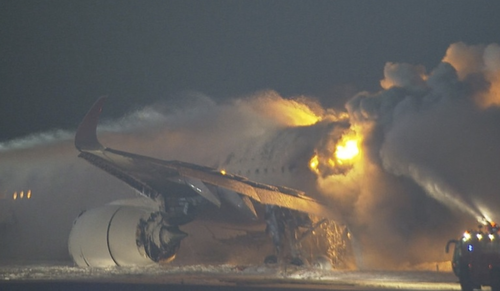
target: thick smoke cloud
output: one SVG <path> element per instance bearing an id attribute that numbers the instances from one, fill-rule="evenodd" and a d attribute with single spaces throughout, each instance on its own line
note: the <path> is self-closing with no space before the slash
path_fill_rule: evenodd
<path id="1" fill-rule="evenodd" d="M 341 202 L 348 205 L 342 208 L 351 213 L 350 223 L 365 247 L 365 263 L 370 267 L 385 259 L 395 265 L 444 258 L 436 250 L 441 251 L 446 240 L 458 235 L 461 227 L 473 227 L 476 220 L 482 217 L 497 220 L 500 208 L 499 189 L 500 152 L 498 146 L 500 142 L 500 112 L 497 106 L 498 70 L 498 45 L 470 47 L 458 42 L 450 47 L 443 61 L 428 75 L 422 66 L 388 63 L 384 69 L 384 79 L 380 84 L 386 89 L 375 94 L 363 92 L 352 98 L 346 105 L 353 125 L 362 135 L 365 160 L 361 162 L 343 179 L 326 179 L 323 183 L 329 187 L 346 184 L 337 195 Z M 429 200 L 418 192 L 426 192 L 434 200 Z"/>
<path id="2" fill-rule="evenodd" d="M 450 46 L 441 63 L 429 73 L 422 65 L 388 63 L 385 67 L 380 93 L 360 92 L 346 104 L 347 114 L 324 108 L 315 100 L 304 96 L 285 99 L 273 91 L 263 91 L 220 104 L 197 92 L 184 93 L 180 102 L 158 102 L 116 120 L 106 120 L 106 109 L 98 132 L 102 143 L 110 147 L 169 160 L 174 159 L 220 168 L 258 181 L 297 188 L 318 199 L 323 199 L 351 230 L 360 268 L 402 268 L 449 260 L 443 249 L 448 239 L 455 238 L 465 227 L 474 227 L 478 218 L 483 216 L 499 221 L 500 157 L 500 108 L 500 49 L 499 45 L 474 46 L 458 43 Z M 0 144 L 0 187 L 2 203 L 15 218 L 13 225 L 1 226 L 0 257 L 10 259 L 67 259 L 66 243 L 72 220 L 83 210 L 119 199 L 135 197 L 135 193 L 119 181 L 78 159 L 72 141 L 73 132 L 51 132 Z M 338 144 L 346 136 L 354 136 L 359 140 L 360 153 L 351 164 L 330 163 Z M 12 193 L 32 189 L 32 199 L 11 200 Z M 313 169 L 310 161 L 316 156 L 318 163 Z M 108 100 L 106 106 L 112 106 L 116 100 Z"/>

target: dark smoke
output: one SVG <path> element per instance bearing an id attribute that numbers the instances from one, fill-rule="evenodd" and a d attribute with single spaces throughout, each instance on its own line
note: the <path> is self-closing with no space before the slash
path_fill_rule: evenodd
<path id="1" fill-rule="evenodd" d="M 428 75 L 421 66 L 388 63 L 384 70 L 385 78 L 380 84 L 386 89 L 375 94 L 361 93 L 350 100 L 346 106 L 351 117 L 351 122 L 364 136 L 364 153 L 369 161 L 369 166 L 364 166 L 364 177 L 370 172 L 369 178 L 356 177 L 357 188 L 347 194 L 350 200 L 344 210 L 355 214 L 351 219 L 354 230 L 365 245 L 367 267 L 376 267 L 382 260 L 396 266 L 406 263 L 418 263 L 443 259 L 442 248 L 448 239 L 459 235 L 463 229 L 474 226 L 478 218 L 499 219 L 500 201 L 499 189 L 500 159 L 500 111 L 498 107 L 498 63 L 491 64 L 487 61 L 498 60 L 500 53 L 497 45 L 474 47 L 470 49 L 464 44 L 454 44 L 449 48 L 446 59 L 469 60 L 466 65 L 443 62 Z M 432 200 L 420 193 L 425 191 Z"/>

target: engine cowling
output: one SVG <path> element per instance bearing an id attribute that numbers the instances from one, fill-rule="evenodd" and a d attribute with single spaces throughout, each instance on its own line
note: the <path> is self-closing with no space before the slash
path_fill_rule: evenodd
<path id="1" fill-rule="evenodd" d="M 152 208 L 131 205 L 110 204 L 86 211 L 76 218 L 69 236 L 68 245 L 69 252 L 75 263 L 79 266 L 105 267 L 114 266 L 142 266 L 165 262 L 173 260 L 180 246 L 180 242 L 187 235 L 174 226 L 170 226 L 164 221 L 160 212 Z"/>

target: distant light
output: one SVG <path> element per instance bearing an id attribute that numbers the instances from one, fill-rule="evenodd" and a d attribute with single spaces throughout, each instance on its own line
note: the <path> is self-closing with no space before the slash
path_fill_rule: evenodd
<path id="1" fill-rule="evenodd" d="M 482 240 L 483 236 L 482 234 L 478 234 L 475 236 L 479 239 L 477 240 Z"/>
<path id="2" fill-rule="evenodd" d="M 220 172 L 222 175 L 226 175 L 226 171 L 225 170 L 221 170 Z"/>
<path id="3" fill-rule="evenodd" d="M 469 232 L 465 232 L 463 235 L 463 240 L 466 241 L 471 239 L 471 234 Z"/>
<path id="4" fill-rule="evenodd" d="M 493 241 L 495 237 L 493 234 L 489 234 L 488 236 L 491 241 Z"/>
<path id="5" fill-rule="evenodd" d="M 32 194 L 31 190 L 27 190 L 29 191 L 21 191 L 17 192 L 17 191 L 13 193 L 12 198 L 13 200 L 22 199 L 31 199 Z"/>

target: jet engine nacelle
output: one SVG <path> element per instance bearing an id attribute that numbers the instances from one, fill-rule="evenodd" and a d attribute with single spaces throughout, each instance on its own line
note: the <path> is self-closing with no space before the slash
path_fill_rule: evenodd
<path id="1" fill-rule="evenodd" d="M 85 211 L 75 220 L 69 237 L 68 246 L 69 252 L 75 263 L 79 266 L 105 267 L 114 266 L 142 266 L 169 261 L 174 258 L 180 246 L 180 241 L 187 235 L 174 226 L 167 225 L 159 211 L 148 207 L 129 205 L 108 204 L 104 206 Z"/>

